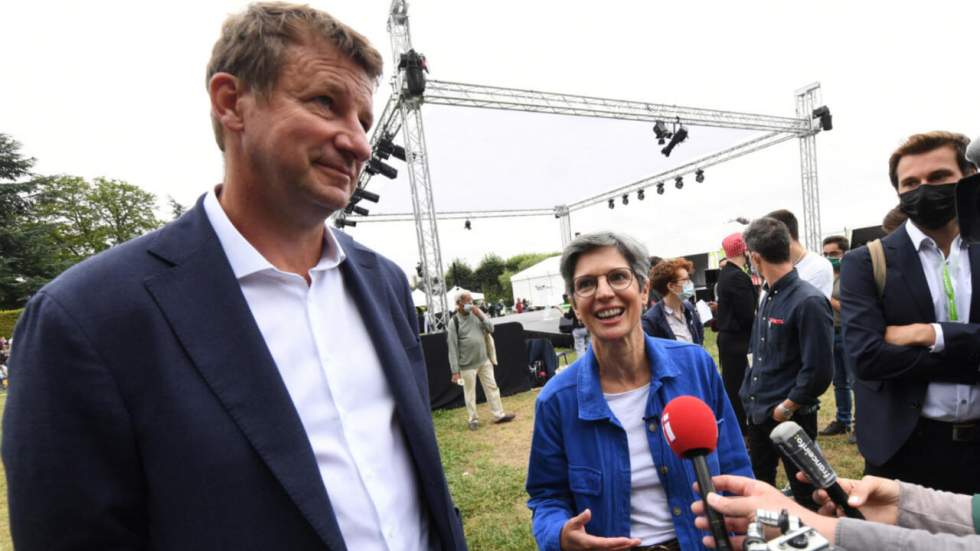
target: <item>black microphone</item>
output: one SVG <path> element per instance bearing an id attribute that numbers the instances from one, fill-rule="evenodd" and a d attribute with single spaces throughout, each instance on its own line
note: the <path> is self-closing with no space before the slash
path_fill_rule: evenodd
<path id="1" fill-rule="evenodd" d="M 863 520 L 864 516 L 856 509 L 847 504 L 847 495 L 837 481 L 836 473 L 823 456 L 819 448 L 799 425 L 791 421 L 786 421 L 776 426 L 770 434 L 770 438 L 782 454 L 800 470 L 806 474 L 814 486 L 826 490 L 832 501 L 843 509 L 846 516 Z"/>

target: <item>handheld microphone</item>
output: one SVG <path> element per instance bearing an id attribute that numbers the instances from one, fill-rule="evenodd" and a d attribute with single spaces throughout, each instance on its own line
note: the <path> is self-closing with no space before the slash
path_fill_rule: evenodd
<path id="1" fill-rule="evenodd" d="M 711 533 L 716 543 L 716 548 L 721 551 L 732 551 L 733 548 L 725 528 L 724 517 L 707 505 L 707 494 L 715 491 L 707 463 L 706 457 L 716 449 L 718 437 L 718 428 L 713 412 L 702 400 L 692 396 L 681 396 L 672 400 L 665 406 L 661 419 L 663 432 L 673 452 L 680 457 L 691 460 L 693 463 L 700 494 L 704 503 Z"/>
<path id="2" fill-rule="evenodd" d="M 846 516 L 863 520 L 865 516 L 856 509 L 847 504 L 847 495 L 843 490 L 838 482 L 836 473 L 823 456 L 819 448 L 808 435 L 796 422 L 786 421 L 776 426 L 770 434 L 770 438 L 782 454 L 810 479 L 814 486 L 826 490 L 832 501 L 843 509 Z"/>

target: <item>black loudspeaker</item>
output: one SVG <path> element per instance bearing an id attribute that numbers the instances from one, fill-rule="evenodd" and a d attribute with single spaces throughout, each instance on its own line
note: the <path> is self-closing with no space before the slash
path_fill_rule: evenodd
<path id="1" fill-rule="evenodd" d="M 972 244 L 980 243 L 980 173 L 962 179 L 956 186 L 956 207 L 961 236 L 967 242 Z"/>

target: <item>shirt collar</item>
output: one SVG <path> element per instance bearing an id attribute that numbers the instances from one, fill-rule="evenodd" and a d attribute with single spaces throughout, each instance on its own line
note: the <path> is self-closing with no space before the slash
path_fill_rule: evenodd
<path id="1" fill-rule="evenodd" d="M 580 419 L 586 420 L 612 419 L 612 413 L 603 394 L 599 377 L 598 363 L 591 345 L 579 369 L 577 389 L 579 401 L 578 414 Z M 679 376 L 679 369 L 671 358 L 653 338 L 645 335 L 645 348 L 651 371 L 650 392 L 656 392 L 663 384 L 664 379 L 673 378 Z"/>
<path id="2" fill-rule="evenodd" d="M 250 243 L 241 234 L 234 226 L 218 201 L 217 191 L 221 186 L 217 186 L 206 195 L 204 202 L 204 209 L 211 224 L 228 259 L 236 279 L 240 280 L 252 274 L 268 270 L 280 272 Z M 330 227 L 326 225 L 324 235 L 324 245 L 321 259 L 310 271 L 328 270 L 336 267 L 346 259 L 346 255 L 338 241 L 333 234 Z"/>
<path id="3" fill-rule="evenodd" d="M 921 252 L 923 247 L 928 243 L 933 249 L 937 248 L 935 241 L 923 232 L 909 219 L 905 224 L 906 230 L 913 245 L 917 252 Z M 954 239 L 951 245 L 951 249 L 957 249 L 964 248 L 966 245 L 959 234 Z"/>
<path id="4" fill-rule="evenodd" d="M 794 268 L 777 281 L 774 286 L 770 287 L 768 283 L 765 283 L 763 289 L 768 293 L 771 289 L 774 293 L 784 289 L 799 279 L 797 270 Z"/>

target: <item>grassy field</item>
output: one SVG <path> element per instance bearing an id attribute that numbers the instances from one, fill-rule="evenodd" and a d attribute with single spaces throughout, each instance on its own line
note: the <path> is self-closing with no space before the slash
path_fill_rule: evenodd
<path id="1" fill-rule="evenodd" d="M 464 519 L 464 528 L 471 551 L 525 551 L 535 548 L 530 529 L 530 513 L 525 504 L 527 498 L 524 487 L 533 421 L 533 408 L 537 390 L 503 398 L 506 410 L 519 415 L 514 422 L 502 425 L 484 424 L 477 432 L 467 430 L 465 409 L 435 411 L 433 416 L 443 461 L 451 491 Z M 820 446 L 840 476 L 853 478 L 861 476 L 863 462 L 854 445 L 847 444 L 846 436 L 820 437 Z M 6 498 L 6 478 L 0 477 L 0 536 L 0 551 L 11 549 Z M 823 397 L 819 418 L 821 428 L 833 418 L 834 400 L 832 386 Z M 717 359 L 713 333 L 708 332 L 706 346 Z M 492 417 L 486 404 L 480 404 L 480 418 L 487 422 Z M 7 396 L 0 392 L 0 412 Z M 780 484 L 786 482 L 780 470 Z"/>

